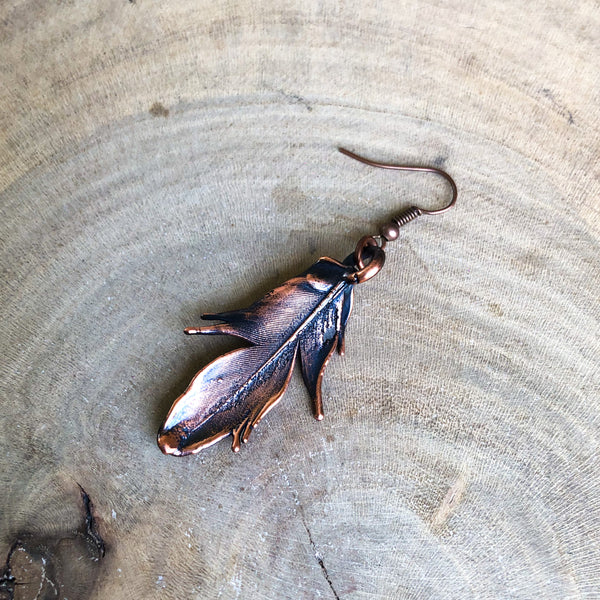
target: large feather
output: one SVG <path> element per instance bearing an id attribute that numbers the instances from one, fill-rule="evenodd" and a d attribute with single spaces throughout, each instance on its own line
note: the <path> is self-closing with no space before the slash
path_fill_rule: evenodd
<path id="1" fill-rule="evenodd" d="M 174 403 L 159 432 L 158 443 L 163 452 L 180 456 L 197 452 L 228 435 L 233 434 L 232 450 L 239 451 L 240 442 L 246 442 L 252 429 L 279 400 L 287 387 L 297 354 L 300 358 L 304 380 L 313 400 L 316 419 L 322 419 L 321 381 L 324 368 L 336 347 L 342 355 L 344 330 L 352 305 L 354 268 L 349 259 L 343 264 L 328 258 L 322 258 L 305 272 L 272 291 L 248 308 L 224 313 L 203 315 L 203 319 L 223 322 L 185 330 L 190 334 L 221 334 L 237 336 L 251 343 L 250 347 L 239 349 L 217 358 L 196 375 L 186 390 Z"/>

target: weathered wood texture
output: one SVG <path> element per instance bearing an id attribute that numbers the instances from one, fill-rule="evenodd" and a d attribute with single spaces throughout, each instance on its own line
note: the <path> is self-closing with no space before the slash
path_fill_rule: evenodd
<path id="1" fill-rule="evenodd" d="M 600 599 L 600 419 L 599 12 L 597 2 L 342 2 L 152 2 L 148 0 L 83 3 L 21 0 L 0 5 L 0 237 L 2 241 L 0 563 L 8 556 L 17 598 L 456 599 Z M 299 377 L 237 456 L 224 441 L 193 458 L 164 457 L 156 446 L 155 433 L 170 404 L 202 364 L 237 345 L 233 340 L 184 337 L 182 327 L 199 324 L 199 314 L 245 306 L 322 255 L 344 258 L 359 238 L 410 202 L 442 202 L 447 190 L 433 177 L 376 172 L 335 152 L 340 144 L 377 159 L 439 164 L 456 177 L 461 196 L 454 212 L 409 224 L 389 250 L 385 271 L 359 289 L 348 329 L 346 358 L 333 357 L 324 381 L 325 421 L 316 423 Z M 94 503 L 87 512 L 78 483 Z M 10 598 L 6 567 L 0 589 Z"/>

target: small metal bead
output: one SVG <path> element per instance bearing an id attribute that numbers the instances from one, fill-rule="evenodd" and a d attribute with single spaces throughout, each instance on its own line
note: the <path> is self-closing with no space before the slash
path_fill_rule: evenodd
<path id="1" fill-rule="evenodd" d="M 380 235 L 388 241 L 393 241 L 397 239 L 399 235 L 399 227 L 397 223 L 393 221 L 391 221 L 381 226 L 380 231 Z"/>

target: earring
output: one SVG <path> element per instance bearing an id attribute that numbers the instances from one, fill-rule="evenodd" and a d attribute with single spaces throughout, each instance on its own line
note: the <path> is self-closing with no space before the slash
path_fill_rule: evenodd
<path id="1" fill-rule="evenodd" d="M 189 335 L 232 335 L 249 342 L 250 346 L 232 351 L 211 362 L 195 376 L 183 394 L 176 399 L 158 433 L 158 444 L 163 453 L 180 456 L 196 453 L 229 435 L 233 435 L 232 450 L 238 452 L 242 443 L 246 443 L 252 430 L 277 403 L 287 388 L 296 359 L 299 354 L 303 379 L 314 403 L 314 415 L 317 420 L 323 419 L 321 383 L 326 364 L 335 350 L 343 356 L 345 328 L 352 308 L 354 287 L 375 277 L 384 265 L 386 244 L 398 238 L 400 227 L 422 215 L 437 215 L 449 210 L 457 200 L 457 188 L 451 176 L 438 168 L 397 165 L 375 162 L 339 147 L 344 155 L 376 168 L 434 173 L 444 177 L 451 187 L 452 199 L 446 206 L 437 210 L 426 210 L 413 205 L 380 228 L 380 235 L 361 237 L 353 253 L 341 262 L 327 257 L 321 258 L 306 271 L 282 284 L 246 309 L 203 315 L 202 319 L 221 323 L 187 328 L 183 332 Z"/>

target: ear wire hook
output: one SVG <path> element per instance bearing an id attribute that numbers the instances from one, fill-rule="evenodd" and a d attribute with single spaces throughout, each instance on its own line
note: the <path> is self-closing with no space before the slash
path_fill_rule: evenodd
<path id="1" fill-rule="evenodd" d="M 359 240 L 354 253 L 354 259 L 357 269 L 352 278 L 355 283 L 361 283 L 370 279 L 380 271 L 385 261 L 385 250 L 386 243 L 397 239 L 399 235 L 399 228 L 424 214 L 429 215 L 441 214 L 453 207 L 456 202 L 458 193 L 456 184 L 451 176 L 443 170 L 432 167 L 424 167 L 383 163 L 377 162 L 360 156 L 346 149 L 339 147 L 340 152 L 349 157 L 370 166 L 384 169 L 419 172 L 432 173 L 442 176 L 450 185 L 452 190 L 452 197 L 449 203 L 440 209 L 428 210 L 415 206 L 411 206 L 385 224 L 380 227 L 380 236 L 365 236 Z"/>
<path id="2" fill-rule="evenodd" d="M 351 158 L 370 166 L 385 169 L 407 171 L 433 173 L 441 176 L 450 184 L 452 191 L 452 198 L 446 206 L 435 210 L 429 210 L 414 206 L 407 209 L 397 217 L 392 220 L 400 226 L 404 225 L 422 214 L 431 215 L 441 214 L 454 206 L 458 197 L 457 187 L 452 177 L 446 171 L 432 167 L 424 167 L 383 163 L 377 162 L 360 156 L 344 148 L 339 147 L 338 150 L 343 154 Z M 383 237 L 391 241 L 391 240 L 382 233 Z"/>

